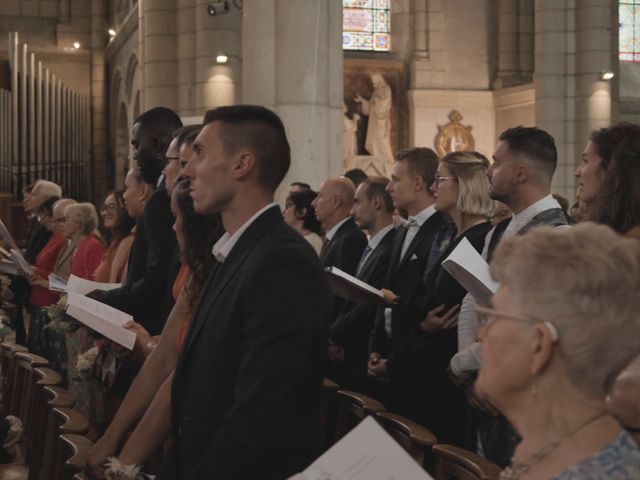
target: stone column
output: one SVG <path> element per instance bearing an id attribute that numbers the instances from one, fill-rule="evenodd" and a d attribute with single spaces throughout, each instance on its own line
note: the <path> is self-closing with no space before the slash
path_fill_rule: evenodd
<path id="1" fill-rule="evenodd" d="M 178 109 L 177 92 L 176 29 L 176 0 L 139 0 L 139 10 L 141 14 L 139 25 L 141 36 L 140 48 L 142 73 L 142 112 L 157 106 L 164 106 L 174 109 Z"/>
<path id="2" fill-rule="evenodd" d="M 576 153 L 580 154 L 593 130 L 610 125 L 612 118 L 612 83 L 617 81 L 617 77 L 610 81 L 601 80 L 601 71 L 606 70 L 613 71 L 611 52 L 618 45 L 612 45 L 611 32 L 612 28 L 617 28 L 617 24 L 612 24 L 612 8 L 617 9 L 617 1 L 614 6 L 610 0 L 590 0 L 580 2 L 580 8 L 576 15 L 576 54 L 575 58 L 576 80 L 576 130 L 575 147 Z M 574 162 L 578 161 L 577 154 Z"/>
<path id="3" fill-rule="evenodd" d="M 91 129 L 92 135 L 91 142 L 92 148 L 90 156 L 91 160 L 89 170 L 89 182 L 86 191 L 95 200 L 102 196 L 111 185 L 110 170 L 107 164 L 107 120 L 106 97 L 105 68 L 105 48 L 107 36 L 107 6 L 105 0 L 91 0 L 91 68 L 90 72 L 91 84 Z"/>
<path id="4" fill-rule="evenodd" d="M 510 86 L 517 83 L 518 73 L 518 53 L 519 21 L 518 2 L 511 0 L 500 0 L 499 5 L 499 15 L 498 62 L 498 69 L 496 79 L 494 82 L 494 88 L 498 89 Z"/>
<path id="5" fill-rule="evenodd" d="M 342 18 L 342 3 L 338 0 L 245 0 L 243 16 L 244 41 L 243 46 L 243 101 L 267 106 L 275 110 L 283 119 L 292 149 L 292 163 L 289 173 L 280 190 L 279 199 L 291 181 L 306 181 L 316 188 L 326 177 L 342 174 L 342 148 L 343 54 L 341 46 Z"/>
<path id="6" fill-rule="evenodd" d="M 533 0 L 519 0 L 518 29 L 518 69 L 521 80 L 526 83 L 532 81 L 532 77 L 534 66 L 533 62 L 534 48 L 534 36 L 533 32 L 534 24 Z"/>
<path id="7" fill-rule="evenodd" d="M 241 96 L 242 56 L 242 13 L 230 0 L 229 5 L 230 11 L 224 15 L 208 16 L 207 11 L 207 5 L 212 2 L 208 0 L 195 0 L 195 23 L 196 27 L 195 42 L 195 115 L 203 114 L 206 110 L 220 106 L 238 103 Z M 228 60 L 226 64 L 216 64 L 216 56 L 218 52 L 224 52 L 227 56 Z"/>
<path id="8" fill-rule="evenodd" d="M 558 165 L 553 183 L 553 190 L 572 199 L 574 195 L 573 188 L 574 183 L 573 170 L 575 152 L 574 143 L 574 88 L 573 65 L 569 64 L 572 58 L 573 32 L 569 21 L 575 15 L 575 11 L 567 5 L 573 0 L 535 0 L 535 70 L 533 78 L 536 97 L 535 106 L 536 125 L 545 130 L 554 137 L 558 153 Z"/>
<path id="9" fill-rule="evenodd" d="M 195 25 L 196 17 L 196 0 L 177 0 L 177 26 L 176 30 L 177 36 L 177 65 L 178 87 L 178 111 L 180 115 L 187 116 L 191 116 L 196 115 L 195 104 L 195 93 L 194 89 L 195 77 L 195 55 L 196 29 Z"/>
<path id="10" fill-rule="evenodd" d="M 445 26 L 445 18 L 442 0 L 414 0 L 415 22 L 415 43 L 414 58 L 411 64 L 411 89 L 436 88 L 446 88 L 445 81 L 446 56 L 443 41 Z"/>

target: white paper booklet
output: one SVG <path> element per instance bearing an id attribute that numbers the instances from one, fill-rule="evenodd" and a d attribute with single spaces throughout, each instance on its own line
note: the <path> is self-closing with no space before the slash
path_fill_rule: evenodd
<path id="1" fill-rule="evenodd" d="M 305 480 L 432 480 L 431 476 L 418 465 L 405 451 L 373 418 L 369 416 L 306 469 L 300 476 Z"/>
<path id="2" fill-rule="evenodd" d="M 10 249 L 16 249 L 18 248 L 13 238 L 2 220 L 0 220 L 0 236 L 5 244 L 6 247 Z"/>
<path id="3" fill-rule="evenodd" d="M 107 305 L 75 292 L 69 291 L 67 302 L 67 314 L 94 330 L 128 349 L 133 350 L 136 338 L 136 334 L 132 331 L 125 329 L 122 325 L 128 321 L 134 320 L 132 316 Z"/>
<path id="4" fill-rule="evenodd" d="M 326 268 L 329 279 L 331 289 L 334 294 L 344 298 L 362 303 L 379 303 L 383 302 L 383 294 L 381 290 L 377 289 L 355 277 L 333 266 Z"/>
<path id="5" fill-rule="evenodd" d="M 491 297 L 498 289 L 499 284 L 493 280 L 490 274 L 489 265 L 475 249 L 465 237 L 446 259 L 442 262 L 442 266 L 481 304 L 488 305 Z"/>
<path id="6" fill-rule="evenodd" d="M 48 275 L 49 286 L 49 290 L 59 292 L 67 292 L 67 283 L 64 279 L 53 273 Z"/>
<path id="7" fill-rule="evenodd" d="M 65 291 L 77 293 L 81 295 L 85 295 L 94 290 L 100 290 L 107 291 L 121 286 L 121 283 L 110 283 L 96 282 L 80 278 L 72 274 L 66 283 L 66 289 Z"/>

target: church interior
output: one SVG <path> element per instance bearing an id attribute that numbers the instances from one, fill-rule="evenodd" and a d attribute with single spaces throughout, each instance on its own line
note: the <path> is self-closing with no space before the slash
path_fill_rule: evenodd
<path id="1" fill-rule="evenodd" d="M 122 189 L 135 162 L 133 124 L 145 112 L 161 106 L 175 111 L 184 125 L 200 125 L 207 110 L 243 104 L 265 106 L 281 117 L 291 149 L 291 166 L 275 194 L 275 202 L 285 209 L 293 182 L 302 182 L 315 191 L 350 170 L 360 169 L 370 177 L 392 177 L 397 152 L 426 147 L 442 158 L 453 152 L 479 152 L 492 163 L 502 133 L 515 126 L 536 127 L 549 133 L 555 142 L 557 163 L 549 191 L 577 204 L 579 179 L 575 177 L 593 132 L 620 122 L 640 123 L 640 0 L 0 0 L 0 217 L 15 239 L 28 235 L 30 224 L 22 203 L 37 181 L 44 179 L 59 185 L 65 197 L 100 205 L 113 189 Z M 29 442 L 25 460 L 33 480 L 90 478 L 84 464 L 100 436 L 90 421 L 76 414 L 62 378 L 47 360 L 16 344 L 2 343 L 2 412 L 21 418 Z M 515 463 L 499 474 L 505 464 L 438 443 L 431 433 L 410 420 L 398 421 L 379 400 L 342 391 L 331 379 L 323 383 L 323 418 L 338 415 L 337 425 L 323 434 L 337 439 L 368 415 L 375 417 L 424 469 L 440 480 L 518 478 Z M 25 478 L 25 471 L 5 473 L 0 463 L 0 478 Z M 349 414 L 337 410 L 342 401 L 351 405 Z M 332 239 L 318 239 L 320 249 Z M 21 384 L 18 395 L 9 386 Z M 160 465 L 153 457 L 151 472 Z"/>

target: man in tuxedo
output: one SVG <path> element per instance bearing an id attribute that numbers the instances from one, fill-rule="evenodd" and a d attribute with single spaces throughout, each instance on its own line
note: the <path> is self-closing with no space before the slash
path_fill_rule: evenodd
<path id="1" fill-rule="evenodd" d="M 176 113 L 166 107 L 156 107 L 144 113 L 136 119 L 132 129 L 132 144 L 134 158 L 140 168 L 143 181 L 156 188 L 147 201 L 142 218 L 137 221 L 135 238 L 130 252 L 125 283 L 122 287 L 105 292 L 95 291 L 88 294 L 93 298 L 130 314 L 153 335 L 160 333 L 173 303 L 172 301 L 163 302 L 167 286 L 173 281 L 169 276 L 171 261 L 177 243 L 173 227 L 173 216 L 170 209 L 170 200 L 160 174 L 167 163 L 167 150 L 175 131 L 182 126 L 181 120 Z"/>
<path id="2" fill-rule="evenodd" d="M 325 243 L 321 251 L 320 259 L 324 267 L 333 266 L 351 275 L 355 275 L 358 262 L 367 243 L 366 237 L 356 224 L 350 214 L 353 205 L 355 189 L 352 181 L 344 177 L 330 178 L 323 182 L 317 196 L 312 203 L 317 218 L 325 232 Z M 334 320 L 344 305 L 344 299 L 334 296 Z"/>
<path id="3" fill-rule="evenodd" d="M 290 150 L 282 121 L 271 111 L 259 106 L 237 105 L 213 109 L 205 115 L 203 128 L 193 145 L 196 154 L 182 172 L 192 181 L 194 208 L 200 214 L 220 213 L 226 233 L 214 246 L 213 253 L 219 263 L 205 286 L 193 317 L 176 369 L 172 389 L 172 447 L 161 469 L 158 479 L 284 479 L 306 467 L 318 453 L 320 443 L 319 404 L 326 353 L 331 302 L 327 280 L 317 257 L 306 241 L 286 224 L 274 199 L 274 193 L 290 166 Z"/>
<path id="4" fill-rule="evenodd" d="M 434 240 L 445 225 L 442 215 L 435 210 L 435 199 L 429 189 L 435 178 L 439 160 L 437 154 L 431 149 L 422 147 L 403 150 L 398 153 L 392 171 L 391 180 L 387 188 L 393 200 L 394 207 L 408 211 L 409 217 L 407 224 L 399 227 L 396 231 L 390 260 L 390 264 L 384 286 L 400 297 L 408 296 L 421 281 L 426 269 Z M 393 313 L 393 307 L 378 309 L 370 339 L 368 371 L 369 375 L 375 378 L 384 380 L 387 376 L 386 363 L 389 353 L 399 346 L 412 326 L 403 321 L 402 316 Z"/>
<path id="5" fill-rule="evenodd" d="M 394 234 L 393 221 L 393 201 L 386 190 L 389 180 L 383 177 L 369 177 L 362 182 L 356 190 L 353 207 L 351 213 L 358 227 L 369 232 L 370 237 L 356 270 L 356 277 L 375 288 L 382 288 L 389 266 L 389 261 Z M 369 336 L 377 309 L 376 303 L 358 303 L 348 300 L 330 329 L 329 359 L 333 361 L 335 380 L 342 386 L 367 394 L 370 386 L 366 371 Z"/>

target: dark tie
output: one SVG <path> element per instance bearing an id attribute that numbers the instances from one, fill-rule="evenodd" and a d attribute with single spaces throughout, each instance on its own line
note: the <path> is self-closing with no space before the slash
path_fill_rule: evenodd
<path id="1" fill-rule="evenodd" d="M 367 245 L 363 252 L 356 271 L 356 276 L 358 276 L 361 272 L 362 267 L 364 266 L 365 261 L 372 249 L 369 245 Z"/>

